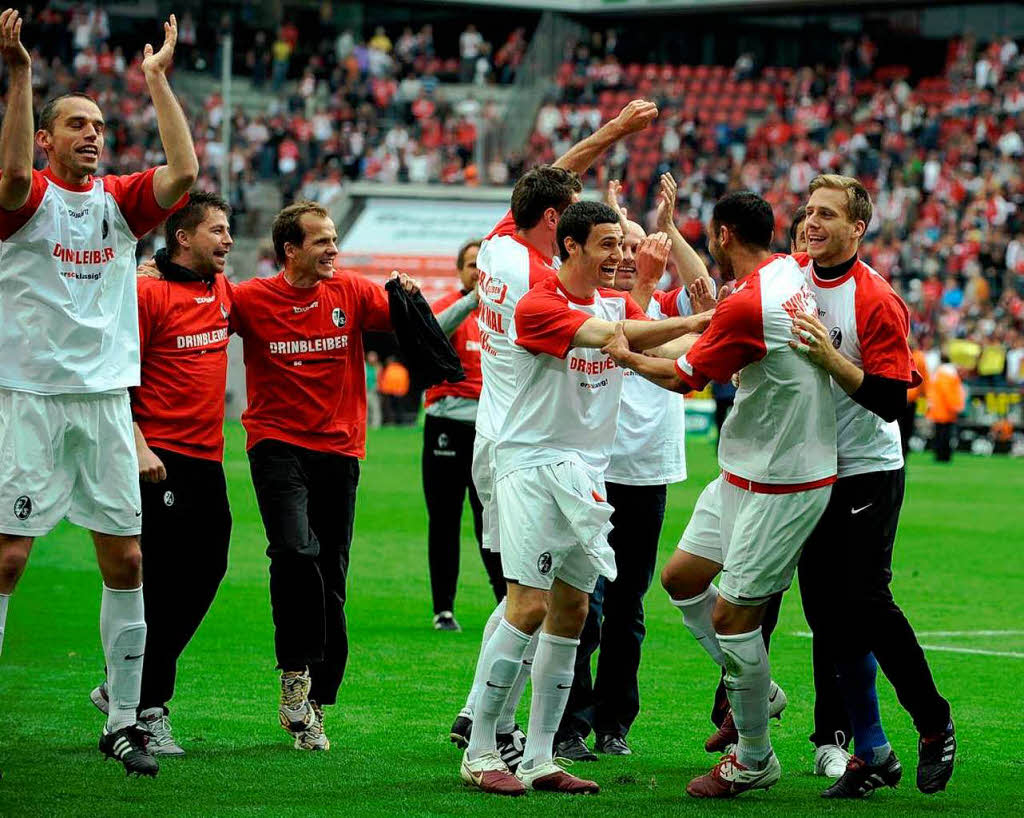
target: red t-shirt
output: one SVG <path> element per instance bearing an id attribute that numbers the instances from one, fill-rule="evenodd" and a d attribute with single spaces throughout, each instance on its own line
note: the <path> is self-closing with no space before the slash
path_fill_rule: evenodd
<path id="1" fill-rule="evenodd" d="M 365 457 L 366 389 L 362 331 L 392 331 L 386 290 L 353 272 L 336 271 L 334 277 L 307 288 L 293 287 L 281 273 L 273 278 L 248 280 L 234 287 L 231 326 L 244 340 L 248 406 L 241 418 L 248 434 L 247 448 L 269 438 L 313 450 L 360 457 Z"/>
<path id="2" fill-rule="evenodd" d="M 197 458 L 220 461 L 223 455 L 223 428 L 227 365 L 227 351 L 232 294 L 229 282 L 219 274 L 211 285 L 204 282 L 179 282 L 139 276 L 137 280 L 141 359 L 141 384 L 131 390 L 133 418 L 139 425 L 149 445 Z"/>
<path id="3" fill-rule="evenodd" d="M 443 397 L 461 397 L 479 401 L 482 388 L 481 359 L 481 336 L 478 321 L 478 310 L 474 310 L 450 336 L 450 340 L 459 358 L 466 376 L 465 380 L 458 383 L 443 383 L 427 390 L 425 397 L 425 405 L 429 406 Z M 464 293 L 460 289 L 456 289 L 434 302 L 431 307 L 435 315 L 439 314 L 463 297 Z"/>

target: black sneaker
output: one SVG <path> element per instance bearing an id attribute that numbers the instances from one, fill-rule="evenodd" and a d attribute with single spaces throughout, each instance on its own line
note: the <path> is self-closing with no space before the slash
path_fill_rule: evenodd
<path id="1" fill-rule="evenodd" d="M 554 758 L 565 758 L 573 761 L 586 762 L 598 761 L 598 757 L 587 746 L 582 737 L 574 735 L 554 744 Z"/>
<path id="2" fill-rule="evenodd" d="M 451 611 L 442 611 L 434 616 L 433 621 L 433 626 L 435 630 L 455 632 L 460 632 L 462 629 Z"/>
<path id="3" fill-rule="evenodd" d="M 846 771 L 837 781 L 820 794 L 825 798 L 861 798 L 869 796 L 873 791 L 883 786 L 896 787 L 902 778 L 902 766 L 895 753 L 891 751 L 887 759 L 879 765 L 870 765 L 854 755 L 850 758 Z"/>
<path id="4" fill-rule="evenodd" d="M 471 735 L 473 722 L 471 717 L 465 709 L 457 716 L 451 727 L 449 736 L 451 743 L 455 744 L 459 749 L 464 749 L 468 747 Z"/>
<path id="5" fill-rule="evenodd" d="M 515 773 L 521 763 L 526 741 L 526 733 L 516 724 L 510 733 L 496 732 L 496 745 L 498 753 L 511 772 Z"/>
<path id="6" fill-rule="evenodd" d="M 98 747 L 106 756 L 122 763 L 128 776 L 132 775 L 156 777 L 159 769 L 158 763 L 145 747 L 149 736 L 148 732 L 137 725 L 130 725 L 109 734 L 105 728 Z"/>
<path id="7" fill-rule="evenodd" d="M 917 787 L 922 793 L 931 794 L 944 790 L 952 775 L 957 745 L 954 726 L 951 721 L 945 730 L 934 736 L 919 739 L 919 758 L 917 772 Z"/>
<path id="8" fill-rule="evenodd" d="M 627 756 L 633 753 L 623 736 L 608 734 L 606 735 L 598 735 L 595 742 L 595 751 L 598 753 L 617 756 Z"/>

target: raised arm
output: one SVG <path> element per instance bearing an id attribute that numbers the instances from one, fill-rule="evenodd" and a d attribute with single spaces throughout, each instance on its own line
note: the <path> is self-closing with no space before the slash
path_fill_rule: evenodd
<path id="1" fill-rule="evenodd" d="M 636 279 L 630 294 L 639 307 L 646 312 L 655 289 L 664 273 L 671 250 L 671 242 L 666 234 L 658 232 L 645 237 L 639 244 L 636 254 Z"/>
<path id="2" fill-rule="evenodd" d="M 0 208 L 9 211 L 17 210 L 26 204 L 31 190 L 34 152 L 34 126 L 32 105 L 31 58 L 20 39 L 22 20 L 16 10 L 6 9 L 0 15 L 0 51 L 9 74 L 7 105 L 0 134 Z"/>
<path id="3" fill-rule="evenodd" d="M 159 51 L 155 52 L 150 42 L 145 45 L 142 68 L 155 110 L 160 137 L 167 163 L 158 169 L 154 177 L 154 190 L 156 199 L 161 208 L 169 208 L 190 189 L 198 177 L 199 167 L 188 123 L 182 109 L 169 85 L 167 73 L 172 64 L 177 35 L 177 18 L 172 14 L 164 26 L 165 40 Z"/>
<path id="4" fill-rule="evenodd" d="M 683 237 L 676 226 L 674 217 L 677 198 L 677 185 L 671 174 L 665 172 L 660 179 L 660 187 L 658 195 L 657 227 L 659 231 L 666 233 L 670 238 L 672 246 L 672 256 L 683 285 L 688 288 L 700 277 L 706 278 L 710 284 L 710 276 L 702 259 Z"/>
<path id="5" fill-rule="evenodd" d="M 655 103 L 644 100 L 633 100 L 625 106 L 615 118 L 601 126 L 595 133 L 572 146 L 566 153 L 555 161 L 553 165 L 582 175 L 609 148 L 621 139 L 647 127 L 659 113 Z"/>

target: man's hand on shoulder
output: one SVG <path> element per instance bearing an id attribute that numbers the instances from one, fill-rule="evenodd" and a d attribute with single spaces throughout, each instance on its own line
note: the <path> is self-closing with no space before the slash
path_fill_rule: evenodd
<path id="1" fill-rule="evenodd" d="M 151 259 L 141 262 L 137 268 L 137 276 L 159 279 L 163 279 L 163 275 L 158 268 L 154 259 Z"/>

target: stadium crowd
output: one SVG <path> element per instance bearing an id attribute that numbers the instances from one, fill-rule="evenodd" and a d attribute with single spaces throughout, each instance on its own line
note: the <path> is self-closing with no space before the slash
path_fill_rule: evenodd
<path id="1" fill-rule="evenodd" d="M 616 148 L 607 165 L 608 177 L 623 179 L 627 208 L 651 226 L 655 218 L 655 181 L 661 172 L 672 172 L 678 180 L 683 233 L 707 258 L 707 239 L 702 228 L 715 201 L 728 189 L 754 189 L 774 205 L 777 221 L 776 242 L 783 248 L 791 215 L 801 203 L 808 181 L 819 172 L 843 172 L 865 180 L 877 204 L 863 256 L 903 294 L 912 311 L 913 333 L 934 358 L 940 343 L 955 340 L 956 362 L 968 374 L 1018 383 L 1024 347 L 1024 190 L 1024 92 L 1020 83 L 1024 63 L 1018 45 L 1007 37 L 982 45 L 970 35 L 950 43 L 945 74 L 911 83 L 908 67 L 874 67 L 874 49 L 869 40 L 846 44 L 838 67 L 759 68 L 744 54 L 733 68 L 620 64 L 611 50 L 578 45 L 559 73 L 560 92 L 540 109 L 526 165 L 552 160 L 570 144 L 588 135 L 622 100 L 638 93 L 656 100 L 664 114 L 647 134 Z"/>

